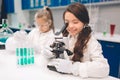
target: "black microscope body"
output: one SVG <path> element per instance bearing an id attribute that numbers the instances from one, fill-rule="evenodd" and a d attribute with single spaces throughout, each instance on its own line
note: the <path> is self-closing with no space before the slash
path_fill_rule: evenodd
<path id="1" fill-rule="evenodd" d="M 61 55 L 65 54 L 64 53 L 65 50 L 68 56 L 69 56 L 73 54 L 70 50 L 66 49 L 66 47 L 64 46 L 66 46 L 64 42 L 61 40 L 58 39 L 63 39 L 63 37 L 56 37 L 55 39 L 55 43 L 54 41 L 52 45 L 49 46 L 52 48 L 52 51 L 50 51 L 54 53 L 52 54 L 54 54 L 56 58 L 61 58 Z M 63 25 L 63 28 L 59 31 L 61 32 L 56 32 L 55 35 L 58 35 L 65 31 L 67 26 L 68 26 L 68 23 L 66 23 L 64 27 Z M 54 66 L 50 64 L 51 65 L 47 65 L 47 66 L 50 70 L 57 71 L 55 66 Z"/>

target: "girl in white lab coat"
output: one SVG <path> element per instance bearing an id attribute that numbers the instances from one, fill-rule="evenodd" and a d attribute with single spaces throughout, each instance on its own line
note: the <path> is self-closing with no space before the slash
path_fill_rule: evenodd
<path id="1" fill-rule="evenodd" d="M 28 39 L 31 44 L 34 48 L 36 53 L 40 53 L 43 47 L 44 49 L 44 46 L 49 45 L 52 43 L 53 43 L 54 39 L 54 29 L 53 18 L 52 13 L 50 9 L 51 8 L 45 7 L 44 8 L 44 9 L 38 11 L 35 15 L 35 22 L 36 28 L 31 31 L 28 35 Z"/>
<path id="2" fill-rule="evenodd" d="M 89 17 L 88 12 L 85 6 L 79 3 L 74 3 L 70 5 L 69 5 L 65 11 L 63 15 L 64 22 L 67 23 L 68 23 L 68 25 L 65 32 L 63 32 L 63 36 L 67 36 L 69 39 L 69 51 L 70 49 L 73 53 L 73 55 L 72 56 L 68 56 L 68 59 L 55 58 L 51 60 L 52 67 L 53 66 L 55 66 L 56 70 L 59 72 L 65 73 L 72 74 L 76 76 L 85 77 L 95 77 L 99 78 L 108 76 L 109 74 L 109 66 L 107 60 L 108 59 L 105 59 L 102 53 L 102 49 L 100 44 L 99 43 L 94 37 L 91 33 L 92 32 L 91 27 L 87 24 L 89 24 Z M 52 58 L 54 54 L 48 49 L 44 50 L 46 54 L 52 54 L 51 55 Z M 50 59 L 50 55 L 49 56 Z M 49 53 L 46 53 L 47 52 Z"/>

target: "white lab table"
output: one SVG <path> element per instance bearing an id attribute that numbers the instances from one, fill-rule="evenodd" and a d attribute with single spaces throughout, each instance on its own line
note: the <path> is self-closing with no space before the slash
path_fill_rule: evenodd
<path id="1" fill-rule="evenodd" d="M 84 79 L 77 76 L 69 75 L 65 74 L 61 74 L 50 70 L 45 67 L 47 66 L 43 66 L 39 63 L 43 62 L 41 60 L 43 59 L 40 59 L 40 55 L 39 54 L 35 54 L 35 64 L 26 66 L 20 66 L 16 64 L 16 57 L 15 53 L 9 53 L 8 51 L 4 50 L 0 50 L 0 80 L 120 80 L 120 79 L 119 79 L 109 76 L 105 78 L 86 78 Z"/>
<path id="2" fill-rule="evenodd" d="M 115 34 L 112 36 L 111 37 L 110 33 L 108 33 L 105 35 L 102 34 L 104 33 L 96 32 L 95 31 L 94 36 L 97 38 L 95 39 L 107 41 L 120 43 L 120 34 Z"/>

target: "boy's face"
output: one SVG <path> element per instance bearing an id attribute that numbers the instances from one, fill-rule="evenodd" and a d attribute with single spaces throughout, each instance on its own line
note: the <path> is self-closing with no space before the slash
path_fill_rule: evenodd
<path id="1" fill-rule="evenodd" d="M 49 22 L 45 21 L 44 18 L 37 18 L 36 21 L 36 23 L 40 31 L 44 33 L 49 31 L 50 30 L 50 26 Z"/>

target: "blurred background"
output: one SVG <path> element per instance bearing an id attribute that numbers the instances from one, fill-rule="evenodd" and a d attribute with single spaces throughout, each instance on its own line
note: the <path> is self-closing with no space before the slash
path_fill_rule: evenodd
<path id="1" fill-rule="evenodd" d="M 107 58 L 110 65 L 110 75 L 116 77 L 120 78 L 120 0 L 0 0 L 0 49 L 4 49 L 5 48 L 4 44 L 7 38 L 11 36 L 12 36 L 13 33 L 21 29 L 21 28 L 27 32 L 31 31 L 35 26 L 34 25 L 34 15 L 36 12 L 38 10 L 43 8 L 43 6 L 47 6 L 50 7 L 53 13 L 55 27 L 56 31 L 62 28 L 63 26 L 63 21 L 62 16 L 65 9 L 68 5 L 75 2 L 79 2 L 85 5 L 87 8 L 89 12 L 90 20 L 90 25 L 93 31 L 93 33 L 100 43 L 101 43 L 103 51 L 104 56 Z M 109 33 L 111 33 L 111 29 L 114 30 L 114 36 Z M 112 27 L 114 26 L 115 28 L 113 29 Z"/>
<path id="2" fill-rule="evenodd" d="M 5 18 L 9 19 L 8 20 L 9 27 L 15 28 L 19 28 L 18 27 L 20 23 L 25 28 L 30 29 L 28 28 L 34 27 L 34 15 L 36 11 L 40 9 L 44 6 L 48 6 L 52 9 L 54 18 L 54 22 L 55 26 L 56 29 L 60 29 L 63 25 L 62 15 L 67 5 L 68 5 L 74 2 L 79 2 L 83 4 L 85 4 L 88 9 L 91 21 L 90 20 L 90 25 L 91 25 L 94 32 L 101 32 L 106 31 L 107 33 L 109 32 L 109 28 L 110 24 L 115 24 L 116 26 L 115 34 L 120 34 L 120 22 L 119 24 L 120 18 L 119 16 L 120 12 L 120 0 L 1 0 L 0 3 L 1 8 L 0 11 L 0 21 L 1 23 L 1 19 Z"/>

